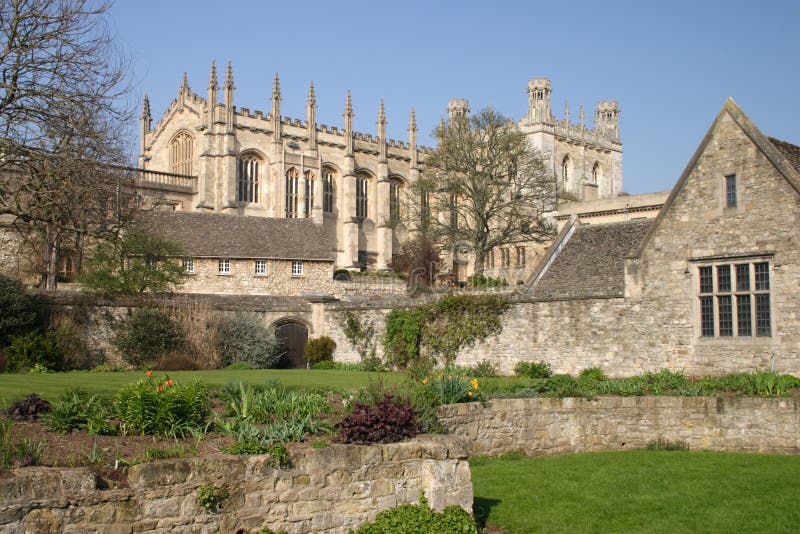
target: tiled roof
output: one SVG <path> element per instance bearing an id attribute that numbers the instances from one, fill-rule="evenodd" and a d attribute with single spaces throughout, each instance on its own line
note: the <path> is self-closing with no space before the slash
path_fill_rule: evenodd
<path id="1" fill-rule="evenodd" d="M 768 139 L 789 162 L 796 171 L 800 174 L 800 146 L 795 145 L 775 138 L 769 137 Z"/>
<path id="2" fill-rule="evenodd" d="M 534 298 L 578 298 L 622 296 L 624 294 L 625 258 L 636 249 L 652 224 L 654 219 L 645 219 L 619 223 L 603 224 L 588 224 L 578 225 L 564 247 L 553 261 L 534 289 Z"/>
<path id="3" fill-rule="evenodd" d="M 331 246 L 326 238 L 321 225 L 314 224 L 311 219 L 288 219 L 187 212 L 147 212 L 141 216 L 137 225 L 167 240 L 181 244 L 187 254 L 196 257 L 260 258 L 310 260 L 333 260 Z"/>

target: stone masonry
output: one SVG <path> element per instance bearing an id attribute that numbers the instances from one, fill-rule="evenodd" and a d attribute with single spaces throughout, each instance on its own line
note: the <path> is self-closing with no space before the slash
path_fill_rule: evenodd
<path id="1" fill-rule="evenodd" d="M 440 510 L 449 505 L 458 505 L 471 513 L 473 497 L 466 441 L 456 437 L 426 435 L 401 443 L 368 446 L 336 445 L 321 449 L 304 449 L 292 453 L 292 468 L 276 469 L 268 465 L 269 456 L 218 456 L 170 460 L 134 465 L 128 472 L 129 489 L 103 489 L 96 476 L 85 468 L 62 469 L 37 467 L 16 469 L 13 477 L 0 479 L 0 534 L 23 533 L 38 534 L 100 532 L 120 534 L 137 532 L 186 533 L 247 532 L 269 526 L 274 531 L 285 529 L 289 534 L 318 533 L 343 534 L 363 523 L 373 519 L 378 512 L 406 503 L 417 503 L 423 492 L 433 509 Z M 216 514 L 198 505 L 198 488 L 209 484 L 226 489 L 229 494 Z"/>

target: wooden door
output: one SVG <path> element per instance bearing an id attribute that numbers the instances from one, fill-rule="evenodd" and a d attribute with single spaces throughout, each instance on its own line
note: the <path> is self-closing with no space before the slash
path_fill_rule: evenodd
<path id="1" fill-rule="evenodd" d="M 277 327 L 276 334 L 279 340 L 282 344 L 284 354 L 281 359 L 279 366 L 285 368 L 306 368 L 306 362 L 304 349 L 308 336 L 308 329 L 303 325 L 298 323 L 288 322 Z"/>

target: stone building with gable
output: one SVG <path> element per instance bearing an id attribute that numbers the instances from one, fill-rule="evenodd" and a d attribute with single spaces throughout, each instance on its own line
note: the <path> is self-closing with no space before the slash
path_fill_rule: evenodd
<path id="1" fill-rule="evenodd" d="M 317 103 L 313 82 L 309 87 L 304 121 L 282 115 L 280 82 L 276 74 L 269 113 L 234 105 L 234 78 L 230 63 L 221 89 L 213 62 L 205 97 L 193 92 L 185 75 L 176 97 L 154 126 L 149 101 L 145 96 L 141 118 L 139 166 L 141 170 L 139 185 L 149 205 L 169 210 L 268 218 L 307 219 L 322 227 L 324 239 L 334 258 L 336 268 L 387 269 L 409 231 L 401 224 L 392 224 L 404 208 L 408 187 L 422 172 L 429 148 L 417 146 L 417 122 L 412 108 L 410 115 L 407 141 L 387 140 L 385 111 L 382 101 L 377 112 L 376 135 L 353 132 L 353 106 L 349 93 L 345 99 L 343 127 L 339 128 L 316 124 Z M 518 123 L 533 147 L 549 160 L 559 186 L 580 199 L 610 198 L 622 193 L 622 146 L 619 139 L 618 108 L 616 102 L 601 102 L 595 111 L 594 128 L 586 127 L 582 106 L 578 125 L 570 122 L 568 105 L 563 120 L 555 119 L 550 109 L 551 90 L 549 78 L 537 78 L 528 82 L 528 112 Z M 496 274 L 513 267 L 529 267 L 536 261 L 536 246 L 527 254 L 513 249 L 526 248 L 525 243 L 496 252 L 497 264 L 487 266 L 487 272 Z M 463 98 L 448 102 L 448 113 L 451 117 L 470 113 L 468 101 Z"/>
<path id="2" fill-rule="evenodd" d="M 501 369 L 509 373 L 520 359 L 545 360 L 552 364 L 555 372 L 576 374 L 586 367 L 599 367 L 611 375 L 624 376 L 667 368 L 697 375 L 772 369 L 800 375 L 800 239 L 796 233 L 800 219 L 800 147 L 763 135 L 730 98 L 721 110 L 655 219 L 599 224 L 583 224 L 574 214 L 559 234 L 541 264 L 528 293 L 520 296 L 504 327 L 505 334 L 485 341 L 461 355 L 458 362 L 468 364 L 481 360 L 488 351 L 497 355 Z"/>

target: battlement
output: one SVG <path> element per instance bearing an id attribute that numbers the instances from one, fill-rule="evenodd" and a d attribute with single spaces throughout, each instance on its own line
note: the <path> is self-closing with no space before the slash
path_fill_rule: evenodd
<path id="1" fill-rule="evenodd" d="M 540 78 L 535 78 L 528 80 L 528 89 L 540 89 L 545 88 L 550 89 L 551 85 L 550 79 L 545 77 Z"/>
<path id="2" fill-rule="evenodd" d="M 598 102 L 596 109 L 599 111 L 619 111 L 618 103 L 615 99 L 610 101 L 602 101 Z"/>

